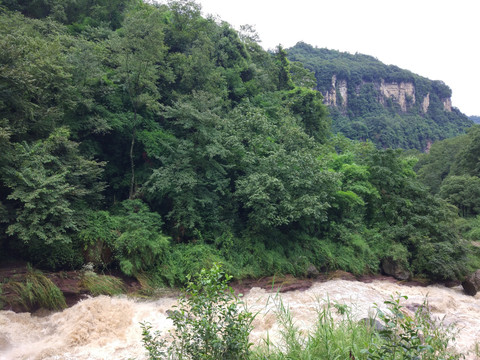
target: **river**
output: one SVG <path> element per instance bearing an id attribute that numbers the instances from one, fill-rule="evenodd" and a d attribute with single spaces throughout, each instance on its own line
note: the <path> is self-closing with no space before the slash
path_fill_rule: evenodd
<path id="1" fill-rule="evenodd" d="M 155 328 L 165 332 L 172 328 L 172 322 L 166 316 L 166 311 L 176 304 L 176 299 L 168 297 L 153 301 L 139 301 L 124 297 L 100 297 L 86 299 L 63 311 L 40 316 L 27 313 L 16 313 L 9 311 L 0 311 L 0 359 L 5 360 L 23 359 L 73 360 L 90 359 L 146 359 L 145 352 L 141 342 L 140 322 L 147 321 Z M 473 297 L 465 295 L 461 287 L 447 288 L 438 284 L 426 287 L 402 285 L 384 280 L 378 280 L 368 283 L 344 280 L 332 280 L 325 282 L 316 282 L 307 290 L 300 290 L 281 293 L 283 303 L 289 307 L 298 328 L 307 331 L 313 327 L 318 306 L 326 300 L 349 306 L 354 316 L 360 319 L 372 313 L 373 303 L 382 305 L 384 300 L 397 293 L 409 297 L 402 303 L 408 311 L 423 303 L 427 296 L 433 316 L 444 319 L 447 324 L 455 323 L 459 331 L 454 346 L 465 353 L 470 351 L 466 358 L 470 360 L 479 359 L 472 353 L 476 342 L 480 342 L 480 293 Z M 251 311 L 258 312 L 250 339 L 256 344 L 268 335 L 272 341 L 278 340 L 279 330 L 272 307 L 272 298 L 276 294 L 254 286 L 244 298 Z"/>

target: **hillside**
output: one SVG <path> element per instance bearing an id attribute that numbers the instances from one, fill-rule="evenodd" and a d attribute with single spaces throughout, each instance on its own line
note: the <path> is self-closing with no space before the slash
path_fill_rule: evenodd
<path id="1" fill-rule="evenodd" d="M 469 117 L 474 123 L 479 124 L 480 124 L 480 116 L 471 116 Z"/>
<path id="2" fill-rule="evenodd" d="M 356 275 L 383 272 L 402 278 L 420 276 L 442 281 L 461 279 L 475 264 L 455 225 L 459 215 L 447 203 L 431 194 L 419 181 L 413 169 L 416 159 L 395 151 L 331 135 L 331 119 L 309 71 L 289 61 L 281 46 L 270 54 L 251 38 L 235 31 L 228 23 L 202 17 L 200 5 L 189 1 L 173 1 L 165 6 L 130 0 L 111 2 L 74 1 L 34 2 L 12 1 L 0 9 L 0 151 L 0 259 L 20 258 L 38 268 L 58 270 L 77 269 L 87 264 L 100 271 L 113 270 L 138 279 L 143 284 L 183 285 L 187 275 L 220 262 L 237 280 L 283 274 L 304 276 L 313 271 L 346 270 Z M 331 109 L 335 126 L 354 110 L 374 124 L 375 116 L 389 122 L 411 124 L 412 128 L 399 127 L 400 139 L 390 126 L 369 134 L 383 146 L 405 146 L 415 129 L 419 146 L 444 135 L 433 118 L 454 134 L 462 129 L 451 125 L 463 115 L 448 106 L 449 90 L 443 85 L 409 74 L 402 82 L 415 84 L 415 96 L 405 96 L 405 110 L 390 97 L 383 104 L 373 101 L 377 93 L 373 71 L 370 83 L 347 64 L 344 73 L 332 71 L 325 84 L 336 74 L 335 88 L 345 82 L 345 93 Z M 380 77 L 386 83 L 401 82 L 401 71 Z M 372 69 L 383 68 L 369 57 Z M 359 94 L 352 90 L 358 84 Z"/>
<path id="3" fill-rule="evenodd" d="M 339 132 L 352 139 L 363 140 L 370 140 L 382 148 L 397 148 L 427 150 L 434 141 L 456 136 L 472 125 L 472 121 L 452 105 L 450 88 L 441 81 L 433 81 L 392 65 L 386 65 L 370 55 L 353 54 L 320 48 L 316 48 L 301 42 L 288 50 L 288 58 L 294 62 L 299 62 L 314 73 L 317 81 L 316 89 L 322 93 L 325 102 L 329 107 L 333 122 L 333 133 Z"/>

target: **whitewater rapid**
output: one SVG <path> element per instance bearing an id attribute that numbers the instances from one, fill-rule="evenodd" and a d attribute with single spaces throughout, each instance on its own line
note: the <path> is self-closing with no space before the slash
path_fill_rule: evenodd
<path id="1" fill-rule="evenodd" d="M 172 322 L 167 317 L 166 311 L 176 304 L 176 299 L 167 297 L 154 301 L 139 301 L 124 297 L 99 297 L 86 299 L 63 311 L 43 316 L 0 310 L 0 360 L 31 359 L 59 360 L 108 359 L 126 360 L 134 358 L 139 359 L 146 359 L 145 349 L 142 347 L 140 322 L 150 322 L 154 328 L 166 334 L 172 327 Z M 376 280 L 370 283 L 342 280 L 329 280 L 331 281 L 314 283 L 310 289 L 294 291 L 280 294 L 285 306 L 289 307 L 296 326 L 305 332 L 313 328 L 318 308 L 327 298 L 332 303 L 344 304 L 350 307 L 354 317 L 360 319 L 373 313 L 373 303 L 383 307 L 383 301 L 398 293 L 409 298 L 401 303 L 411 312 L 427 298 L 434 317 L 443 318 L 446 324 L 456 324 L 458 332 L 454 346 L 465 353 L 470 352 L 466 359 L 472 360 L 477 359 L 473 353 L 475 344 L 480 341 L 480 293 L 473 297 L 465 295 L 460 287 L 448 288 L 438 285 L 425 287 L 401 285 L 392 282 Z M 270 340 L 275 342 L 279 337 L 279 330 L 274 311 L 275 292 L 253 287 L 244 298 L 249 310 L 257 314 L 251 336 L 251 342 L 259 343 L 268 335 Z"/>

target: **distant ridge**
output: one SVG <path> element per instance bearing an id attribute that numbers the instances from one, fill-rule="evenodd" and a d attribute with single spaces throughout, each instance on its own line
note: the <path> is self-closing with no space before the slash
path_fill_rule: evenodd
<path id="1" fill-rule="evenodd" d="M 299 62 L 314 73 L 317 81 L 316 89 L 322 93 L 325 102 L 329 107 L 333 122 L 333 132 L 343 134 L 351 139 L 370 140 L 382 148 L 397 148 L 425 150 L 435 141 L 455 136 L 462 133 L 473 124 L 473 120 L 469 118 L 452 105 L 451 97 L 452 91 L 444 82 L 431 80 L 393 65 L 387 65 L 370 55 L 354 54 L 315 47 L 299 41 L 294 47 L 287 50 L 289 61 Z"/>

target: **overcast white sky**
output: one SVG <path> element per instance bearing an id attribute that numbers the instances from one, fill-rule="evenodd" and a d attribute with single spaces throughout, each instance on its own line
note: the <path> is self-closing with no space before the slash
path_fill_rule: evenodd
<path id="1" fill-rule="evenodd" d="M 204 15 L 213 15 L 229 23 L 236 29 L 245 24 L 254 25 L 261 40 L 261 45 L 266 49 L 273 49 L 279 44 L 286 48 L 293 46 L 300 40 L 315 46 L 353 53 L 357 52 L 374 56 L 384 63 L 395 65 L 431 79 L 444 81 L 453 91 L 452 104 L 468 115 L 480 115 L 480 15 L 480 0 L 459 0 L 453 1 L 437 0 L 284 0 L 196 0 L 202 7 Z"/>

